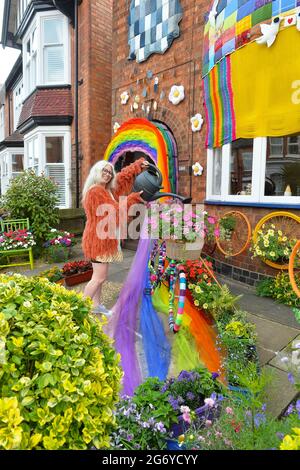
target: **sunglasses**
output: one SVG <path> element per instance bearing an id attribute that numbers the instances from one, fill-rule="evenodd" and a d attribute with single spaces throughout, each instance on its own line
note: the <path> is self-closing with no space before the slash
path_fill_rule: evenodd
<path id="1" fill-rule="evenodd" d="M 114 174 L 110 171 L 106 169 L 103 169 L 102 172 L 104 174 L 106 174 L 112 177 L 113 175 Z"/>

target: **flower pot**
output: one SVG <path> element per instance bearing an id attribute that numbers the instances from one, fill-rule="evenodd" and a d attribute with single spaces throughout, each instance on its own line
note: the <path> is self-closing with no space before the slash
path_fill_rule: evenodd
<path id="1" fill-rule="evenodd" d="M 197 238 L 195 242 L 184 242 L 180 240 L 166 240 L 166 253 L 168 258 L 176 260 L 184 260 L 182 261 L 190 260 L 194 260 L 199 259 L 205 241 L 204 238 Z"/>
<path id="2" fill-rule="evenodd" d="M 87 282 L 91 279 L 93 272 L 92 268 L 91 270 L 86 271 L 81 273 L 74 274 L 69 276 L 65 276 L 64 281 L 65 279 L 65 283 L 67 286 L 71 286 L 85 282 Z"/>
<path id="3" fill-rule="evenodd" d="M 65 283 L 65 279 L 64 278 L 60 279 L 54 282 L 60 285 L 64 285 Z"/>

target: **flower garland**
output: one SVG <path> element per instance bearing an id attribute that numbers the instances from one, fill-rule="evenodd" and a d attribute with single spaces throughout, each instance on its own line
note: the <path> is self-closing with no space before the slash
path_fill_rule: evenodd
<path id="1" fill-rule="evenodd" d="M 169 321 L 168 321 L 170 330 L 176 333 L 179 331 L 181 326 L 183 317 L 186 293 L 186 287 L 187 283 L 186 279 L 186 275 L 182 266 L 177 264 L 175 260 L 171 260 L 167 269 L 165 269 L 166 253 L 166 245 L 164 241 L 160 246 L 156 240 L 155 241 L 148 265 L 150 276 L 150 286 L 151 294 L 152 296 L 159 284 L 168 278 L 169 286 Z M 179 276 L 179 291 L 180 289 L 177 314 L 174 320 L 174 316 L 175 284 Z M 156 255 L 159 254 L 157 272 L 154 267 Z"/>

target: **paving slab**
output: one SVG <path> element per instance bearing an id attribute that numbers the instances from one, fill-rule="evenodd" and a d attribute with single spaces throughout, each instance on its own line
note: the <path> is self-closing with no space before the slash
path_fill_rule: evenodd
<path id="1" fill-rule="evenodd" d="M 265 319 L 253 314 L 247 312 L 247 317 L 250 322 L 255 324 L 258 336 L 258 346 L 263 348 L 268 351 L 275 353 L 283 349 L 285 346 L 299 335 L 299 330 L 291 327 L 287 326 Z"/>
<path id="2" fill-rule="evenodd" d="M 226 284 L 234 295 L 242 295 L 241 299 L 238 302 L 239 306 L 246 311 L 275 322 L 295 328 L 300 330 L 300 325 L 295 318 L 291 308 L 283 304 L 280 304 L 274 301 L 274 299 L 257 296 L 254 288 L 227 277 L 218 275 L 219 282 Z"/>
<path id="3" fill-rule="evenodd" d="M 268 350 L 261 346 L 257 346 L 257 351 L 260 365 L 264 366 L 266 364 L 270 362 L 276 355 L 274 351 Z"/>
<path id="4" fill-rule="evenodd" d="M 300 335 L 299 335 L 289 344 L 284 348 L 281 350 L 279 355 L 275 355 L 273 359 L 270 361 L 270 365 L 274 366 L 283 371 L 288 372 L 288 364 L 291 362 L 292 358 L 292 345 L 296 345 L 296 344 L 300 345 Z M 295 352 L 293 355 L 295 361 L 297 361 L 300 371 L 300 350 L 297 356 Z M 282 358 L 286 358 L 286 356 L 289 360 L 287 363 L 284 359 L 282 362 Z"/>
<path id="5" fill-rule="evenodd" d="M 268 412 L 275 417 L 281 416 L 289 404 L 296 398 L 297 394 L 295 387 L 289 382 L 287 373 L 283 371 L 269 365 L 266 365 L 265 368 L 272 376 L 272 381 L 267 387 L 266 392 L 267 400 L 266 398 L 267 410 Z"/>

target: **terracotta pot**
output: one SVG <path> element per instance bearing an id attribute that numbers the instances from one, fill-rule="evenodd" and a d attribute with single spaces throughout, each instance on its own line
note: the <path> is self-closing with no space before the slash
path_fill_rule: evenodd
<path id="1" fill-rule="evenodd" d="M 63 278 L 54 282 L 61 285 L 63 285 L 65 284 L 65 279 Z"/>
<path id="2" fill-rule="evenodd" d="M 87 282 L 91 279 L 93 272 L 92 268 L 91 270 L 86 271 L 81 273 L 74 274 L 69 276 L 65 276 L 64 281 L 65 279 L 65 283 L 67 286 L 71 286 L 82 283 Z"/>

